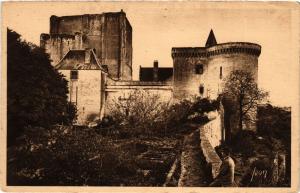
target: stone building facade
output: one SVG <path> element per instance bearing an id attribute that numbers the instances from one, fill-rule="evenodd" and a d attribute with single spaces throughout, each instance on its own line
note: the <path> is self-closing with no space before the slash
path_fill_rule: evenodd
<path id="1" fill-rule="evenodd" d="M 178 101 L 195 96 L 207 97 L 214 100 L 222 92 L 223 86 L 222 81 L 232 70 L 241 69 L 252 72 L 257 80 L 258 66 L 258 60 L 261 50 L 260 45 L 246 42 L 231 42 L 218 44 L 212 30 L 211 31 L 204 47 L 181 47 L 172 48 L 171 55 L 173 59 L 173 67 L 159 67 L 158 61 L 154 61 L 153 67 L 140 67 L 139 81 L 132 81 L 132 28 L 125 14 L 122 10 L 120 12 L 73 16 L 62 16 L 64 17 L 51 16 L 50 21 L 50 34 L 41 34 L 40 44 L 49 54 L 53 65 L 63 74 L 69 82 L 69 101 L 77 105 L 78 113 L 78 124 L 87 124 L 95 120 L 102 118 L 107 111 L 107 106 L 109 102 L 117 99 L 125 100 L 129 93 L 137 89 L 147 90 L 151 93 L 160 94 L 164 100 Z M 235 127 L 235 116 L 230 116 L 228 127 Z"/>
<path id="2" fill-rule="evenodd" d="M 89 48 L 94 49 L 98 63 L 102 65 L 106 65 L 109 72 L 110 77 L 117 80 L 131 80 L 132 76 L 132 28 L 125 14 L 121 9 L 121 12 L 112 12 L 92 15 L 88 14 L 84 15 L 68 16 L 59 17 L 55 16 L 51 16 L 50 21 L 50 34 L 41 34 L 40 39 L 40 43 L 41 47 L 45 48 L 46 52 L 50 54 L 50 58 L 53 65 L 58 64 L 61 59 L 71 50 L 83 50 Z"/>

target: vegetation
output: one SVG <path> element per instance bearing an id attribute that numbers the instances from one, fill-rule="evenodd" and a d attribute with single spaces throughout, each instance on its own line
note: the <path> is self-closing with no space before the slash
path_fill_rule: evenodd
<path id="1" fill-rule="evenodd" d="M 115 99 L 108 105 L 110 108 L 109 112 L 110 117 L 105 118 L 103 122 L 111 121 L 110 125 L 113 125 L 120 130 L 120 132 L 124 133 L 124 131 L 132 136 L 148 135 L 170 135 L 170 132 L 178 131 L 178 126 L 183 124 L 189 120 L 196 121 L 203 123 L 208 120 L 206 117 L 205 113 L 217 109 L 219 105 L 219 101 L 211 101 L 207 99 L 197 98 L 193 100 L 183 100 L 177 103 L 165 102 L 160 95 L 151 93 L 143 90 L 136 90 L 130 93 L 126 99 Z M 106 123 L 105 123 L 99 125 L 108 125 Z M 129 132 L 125 130 L 129 128 Z"/>
<path id="2" fill-rule="evenodd" d="M 267 99 L 268 93 L 258 88 L 256 81 L 254 79 L 254 75 L 249 72 L 244 71 L 240 70 L 233 70 L 230 74 L 225 80 L 224 92 L 224 96 L 228 97 L 232 101 L 233 101 L 231 109 L 237 109 L 239 116 L 239 129 L 242 130 L 243 122 L 247 120 L 252 122 L 253 120 L 250 115 L 257 111 L 257 105 L 261 102 Z"/>
<path id="3" fill-rule="evenodd" d="M 8 93 L 7 100 L 8 118 L 8 141 L 10 145 L 18 135 L 22 133 L 24 128 L 29 125 L 34 126 L 39 126 L 48 127 L 57 123 L 63 123 L 67 124 L 72 122 L 75 117 L 76 112 L 74 107 L 70 104 L 68 104 L 67 97 L 68 90 L 67 85 L 67 81 L 50 64 L 49 56 L 45 54 L 44 50 L 36 46 L 21 39 L 21 35 L 9 29 L 7 31 L 7 71 Z"/>
<path id="4" fill-rule="evenodd" d="M 236 162 L 236 173 L 241 175 L 236 177 L 237 182 L 239 182 L 239 186 L 290 186 L 291 172 L 290 170 L 291 166 L 291 112 L 283 108 L 277 107 L 276 108 L 269 104 L 258 106 L 257 125 L 257 132 L 246 130 L 242 130 L 237 133 L 227 145 L 229 145 L 232 151 L 232 155 Z M 272 181 L 275 174 L 273 174 L 273 166 L 274 160 L 278 154 L 285 155 L 286 172 L 285 176 L 281 176 L 276 184 Z M 267 173 L 266 181 L 258 182 L 251 181 L 252 174 L 254 167 L 261 170 L 265 169 Z"/>
<path id="5" fill-rule="evenodd" d="M 291 111 L 283 108 L 273 106 L 269 104 L 266 105 L 262 106 L 261 105 L 258 109 L 257 131 L 259 135 L 272 137 L 278 139 L 280 139 L 288 150 L 290 150 L 291 140 Z"/>
<path id="6" fill-rule="evenodd" d="M 280 147 L 277 142 L 277 144 L 272 143 L 272 146 L 278 147 L 279 151 L 283 152 L 286 156 L 286 178 L 285 185 L 289 186 L 291 177 L 291 108 L 286 108 L 276 107 L 269 104 L 258 107 L 258 113 L 257 130 L 258 134 L 266 138 L 275 139 L 272 141 L 279 141 Z"/>
<path id="7" fill-rule="evenodd" d="M 50 130 L 41 128 L 37 129 L 35 128 L 27 129 L 25 134 L 18 141 L 17 149 L 11 149 L 9 157 L 11 158 L 15 157 L 16 160 L 8 160 L 8 184 L 11 185 L 111 185 L 116 183 L 114 182 L 122 183 L 122 179 L 125 175 L 128 178 L 132 177 L 137 171 L 134 162 L 134 157 L 129 150 L 123 147 L 119 147 L 117 143 L 110 139 L 97 134 L 94 130 L 90 130 L 81 128 L 61 127 L 57 127 Z"/>
<path id="8" fill-rule="evenodd" d="M 184 124 L 189 121 L 189 116 L 195 111 L 200 112 L 198 116 L 205 116 L 204 112 L 211 108 L 211 102 L 205 99 L 199 99 L 193 102 L 186 100 L 172 105 L 164 102 L 155 95 L 139 91 L 130 94 L 130 101 L 116 101 L 114 108 L 121 108 L 119 112 L 112 107 L 111 117 L 106 117 L 96 128 L 57 126 L 50 129 L 30 127 L 18 138 L 16 145 L 9 149 L 8 154 L 8 185 L 113 185 L 117 186 L 121 185 L 132 186 L 161 186 L 165 181 L 167 173 L 174 161 L 181 151 L 181 146 L 184 135 L 192 132 L 199 127 L 194 127 Z M 138 109 L 139 114 L 132 114 L 131 108 Z M 145 115 L 145 120 L 139 120 L 139 115 Z M 151 108 L 151 105 L 155 105 L 159 110 Z"/>

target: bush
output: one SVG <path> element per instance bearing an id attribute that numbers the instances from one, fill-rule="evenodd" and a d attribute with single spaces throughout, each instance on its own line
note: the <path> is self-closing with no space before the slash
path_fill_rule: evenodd
<path id="1" fill-rule="evenodd" d="M 136 90 L 128 94 L 127 99 L 120 99 L 122 98 L 114 99 L 108 106 L 110 107 L 109 114 L 112 118 L 114 122 L 118 128 L 133 136 L 146 135 L 151 135 L 155 131 L 160 131 L 164 126 L 166 112 L 169 107 L 169 102 L 164 102 L 158 94 L 152 94 L 149 92 L 142 90 Z"/>
<path id="2" fill-rule="evenodd" d="M 291 140 L 291 112 L 279 107 L 273 107 L 273 106 L 269 104 L 265 106 L 260 106 L 258 109 L 257 131 L 259 135 L 273 137 L 282 140 L 286 146 L 287 149 L 290 150 Z"/>
<path id="3" fill-rule="evenodd" d="M 220 103 L 219 98 L 216 100 L 210 100 L 207 98 L 202 98 L 198 97 L 200 98 L 196 98 L 195 102 L 194 102 L 192 107 L 192 111 L 197 112 L 201 114 L 202 114 L 212 111 L 217 110 L 219 109 L 219 105 Z"/>
<path id="4" fill-rule="evenodd" d="M 198 115 L 193 117 L 192 121 L 199 123 L 207 122 L 207 118 L 204 113 L 218 109 L 219 105 L 219 100 L 212 101 L 207 99 L 196 98 L 193 100 L 187 100 L 187 99 L 171 104 L 171 101 L 166 102 L 161 99 L 160 95 L 152 94 L 149 92 L 141 90 L 137 90 L 130 93 L 126 99 L 121 98 L 113 100 L 110 105 L 109 117 L 110 123 L 115 124 L 115 128 L 119 128 L 119 133 L 126 136 L 126 132 L 129 136 L 150 135 L 169 135 L 177 130 L 178 125 L 181 125 L 187 121 L 191 120 L 189 116 L 195 113 Z M 104 124 L 100 123 L 100 127 Z"/>
<path id="5" fill-rule="evenodd" d="M 123 149 L 115 144 L 111 139 L 102 137 L 93 130 L 79 128 L 63 127 L 50 130 L 42 128 L 28 128 L 25 135 L 18 141 L 19 143 L 15 149 L 11 149 L 8 158 L 8 167 L 8 185 L 114 185 L 118 182 L 126 181 L 129 178 L 134 176 L 137 170 L 135 162 L 129 151 Z"/>
<path id="6" fill-rule="evenodd" d="M 244 156 L 249 157 L 255 155 L 255 154 L 256 138 L 255 134 L 253 131 L 245 130 L 241 130 L 233 137 L 231 141 L 230 146 L 234 152 L 238 153 L 242 153 Z"/>

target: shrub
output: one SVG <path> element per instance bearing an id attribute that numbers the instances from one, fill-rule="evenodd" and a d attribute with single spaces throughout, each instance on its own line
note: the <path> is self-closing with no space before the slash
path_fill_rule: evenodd
<path id="1" fill-rule="evenodd" d="M 115 99 L 107 106 L 110 106 L 109 114 L 111 123 L 116 123 L 115 128 L 119 128 L 119 132 L 126 136 L 126 133 L 132 136 L 147 135 L 164 135 L 174 133 L 179 125 L 181 125 L 187 121 L 192 119 L 188 116 L 196 114 L 198 115 L 193 117 L 192 121 L 199 123 L 207 122 L 207 118 L 204 113 L 218 109 L 219 105 L 219 100 L 213 100 L 197 98 L 190 100 L 185 99 L 175 103 L 171 104 L 171 101 L 167 101 L 162 100 L 161 96 L 157 94 L 152 94 L 149 92 L 141 90 L 137 90 L 130 93 L 126 99 L 122 98 Z"/>
<path id="2" fill-rule="evenodd" d="M 282 140 L 286 146 L 287 149 L 290 149 L 291 139 L 291 112 L 278 107 L 273 107 L 273 106 L 269 104 L 265 106 L 260 106 L 258 109 L 258 113 L 257 130 L 259 135 L 273 137 Z"/>
<path id="3" fill-rule="evenodd" d="M 200 112 L 198 113 L 202 114 L 219 109 L 219 105 L 220 103 L 219 99 L 215 100 L 210 100 L 207 98 L 202 98 L 198 97 L 193 104 L 192 109 L 192 111 L 196 112 Z"/>
<path id="4" fill-rule="evenodd" d="M 124 131 L 124 130 L 134 136 L 144 134 L 148 135 L 153 134 L 154 131 L 158 131 L 162 129 L 164 124 L 166 112 L 169 107 L 170 102 L 164 102 L 158 94 L 151 94 L 150 92 L 142 90 L 136 90 L 131 92 L 126 99 L 119 98 L 112 100 L 108 106 L 110 107 L 109 111 L 109 115 L 111 116 L 115 123 L 118 123 L 117 127 Z"/>
<path id="5" fill-rule="evenodd" d="M 256 140 L 255 134 L 253 131 L 245 130 L 241 130 L 232 138 L 230 146 L 234 152 L 241 153 L 245 156 L 248 157 L 252 156 L 256 153 L 254 151 L 255 149 L 256 143 L 255 138 Z"/>
<path id="6" fill-rule="evenodd" d="M 131 155 L 130 151 L 125 150 L 115 144 L 111 139 L 102 137 L 93 130 L 79 128 L 63 127 L 50 130 L 42 128 L 28 128 L 25 135 L 18 141 L 19 145 L 9 153 L 8 159 L 13 161 L 8 161 L 8 185 L 116 185 L 115 182 L 121 182 L 135 175 L 136 171 L 136 166 L 135 161 Z"/>

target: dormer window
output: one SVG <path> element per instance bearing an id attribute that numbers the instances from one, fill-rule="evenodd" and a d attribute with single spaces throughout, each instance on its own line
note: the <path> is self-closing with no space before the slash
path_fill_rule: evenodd
<path id="1" fill-rule="evenodd" d="M 72 73 L 70 75 L 70 79 L 73 80 L 77 80 L 78 78 L 78 71 L 77 70 L 73 70 L 69 73 Z"/>
<path id="2" fill-rule="evenodd" d="M 195 73 L 198 74 L 203 74 L 203 65 L 201 64 L 196 64 L 195 67 Z"/>

